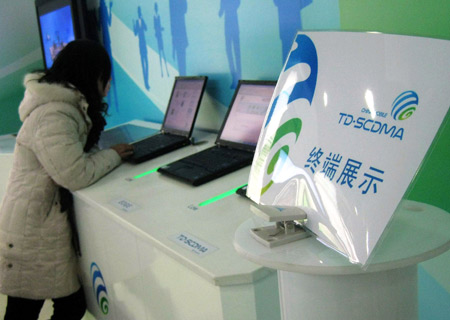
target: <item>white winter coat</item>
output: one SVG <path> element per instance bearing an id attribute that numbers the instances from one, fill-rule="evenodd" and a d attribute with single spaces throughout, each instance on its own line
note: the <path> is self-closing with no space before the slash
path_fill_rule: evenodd
<path id="1" fill-rule="evenodd" d="M 91 124 L 87 111 L 88 106 L 83 96 L 79 91 L 59 85 L 42 83 L 35 81 L 42 76 L 38 74 L 28 74 L 24 81 L 26 89 L 24 98 L 19 108 L 20 119 L 23 123 L 17 136 L 13 164 L 7 188 L 0 210 L 0 292 L 7 295 L 31 299 L 43 299 L 63 297 L 71 294 L 81 288 L 77 277 L 77 261 L 71 242 L 71 231 L 66 212 L 60 213 L 59 192 L 59 185 L 73 191 L 91 185 L 121 163 L 121 158 L 114 150 L 109 149 L 87 154 L 83 150 Z"/>

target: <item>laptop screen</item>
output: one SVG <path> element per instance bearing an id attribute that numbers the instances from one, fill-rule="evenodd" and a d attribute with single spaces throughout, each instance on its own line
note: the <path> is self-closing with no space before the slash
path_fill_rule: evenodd
<path id="1" fill-rule="evenodd" d="M 268 108 L 276 85 L 276 81 L 249 81 L 241 80 L 237 88 L 223 125 L 217 140 L 220 144 L 228 145 L 239 144 L 243 144 L 250 147 L 254 150 L 258 141 L 259 136 L 265 117 Z"/>
<path id="2" fill-rule="evenodd" d="M 206 83 L 206 76 L 199 76 L 197 77 L 176 77 L 169 103 L 165 116 L 162 128 L 163 132 L 188 136 L 189 136 L 192 131 Z"/>

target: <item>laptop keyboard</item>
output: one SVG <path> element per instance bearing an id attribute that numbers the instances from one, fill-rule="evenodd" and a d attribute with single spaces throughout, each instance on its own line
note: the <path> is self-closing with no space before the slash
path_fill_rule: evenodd
<path id="1" fill-rule="evenodd" d="M 147 153 L 153 150 L 156 150 L 160 148 L 165 147 L 170 143 L 175 143 L 186 140 L 186 137 L 180 136 L 171 135 L 163 134 L 158 134 L 137 142 L 133 144 L 134 148 L 134 154 L 140 154 Z"/>
<path id="2" fill-rule="evenodd" d="M 243 161 L 247 161 L 251 162 L 253 158 L 253 153 L 245 151 L 235 149 L 221 148 L 214 147 L 194 154 L 183 159 L 186 162 L 198 166 L 202 167 L 209 171 L 215 171 L 234 163 Z"/>

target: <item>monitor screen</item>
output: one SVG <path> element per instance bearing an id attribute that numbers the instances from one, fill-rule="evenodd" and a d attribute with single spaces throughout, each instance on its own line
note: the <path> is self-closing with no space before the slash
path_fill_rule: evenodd
<path id="1" fill-rule="evenodd" d="M 198 111 L 205 86 L 206 79 L 203 77 L 178 77 L 175 82 L 166 113 L 163 125 L 164 131 L 184 133 L 189 133 L 192 129 L 196 115 Z"/>
<path id="2" fill-rule="evenodd" d="M 51 67 L 56 56 L 62 49 L 68 43 L 76 38 L 75 31 L 75 27 L 70 0 L 57 0 L 40 3 L 36 2 L 36 7 L 38 15 L 41 42 L 45 65 L 46 69 Z"/>
<path id="3" fill-rule="evenodd" d="M 220 140 L 223 140 L 236 143 L 244 143 L 252 146 L 256 146 L 265 117 L 268 108 L 275 88 L 275 82 L 269 83 L 244 83 L 239 84 L 225 123 L 220 135 Z"/>

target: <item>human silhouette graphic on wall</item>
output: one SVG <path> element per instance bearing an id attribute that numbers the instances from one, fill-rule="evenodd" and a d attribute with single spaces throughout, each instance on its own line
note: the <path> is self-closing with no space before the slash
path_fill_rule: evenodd
<path id="1" fill-rule="evenodd" d="M 311 4 L 313 0 L 273 0 L 278 9 L 279 23 L 279 31 L 280 37 L 282 44 L 282 54 L 283 64 L 286 60 L 292 45 L 295 36 L 297 32 L 302 29 L 301 10 L 310 4 Z"/>
<path id="2" fill-rule="evenodd" d="M 111 73 L 111 88 L 110 92 L 112 92 L 114 96 L 115 108 L 118 113 L 119 110 L 118 105 L 117 92 L 115 82 L 115 77 L 114 73 L 112 53 L 111 44 L 111 40 L 109 32 L 109 28 L 112 22 L 112 15 L 111 11 L 113 4 L 112 0 L 109 3 L 109 11 L 106 5 L 105 0 L 100 0 L 99 13 L 100 19 L 103 45 L 110 57 L 112 66 Z M 111 98 L 110 93 L 107 98 L 110 105 L 111 105 Z"/>
<path id="3" fill-rule="evenodd" d="M 156 2 L 154 6 L 155 13 L 154 18 L 154 22 L 155 36 L 157 40 L 158 45 L 158 49 L 160 61 L 161 77 L 163 77 L 163 60 L 164 62 L 165 67 L 166 71 L 168 77 L 169 75 L 164 48 L 162 33 L 164 30 L 161 23 L 161 19 L 158 10 L 158 5 Z"/>
<path id="4" fill-rule="evenodd" d="M 144 84 L 146 89 L 149 90 L 150 88 L 148 81 L 148 70 L 149 72 L 148 57 L 147 46 L 145 38 L 145 33 L 147 30 L 147 26 L 142 16 L 141 8 L 142 7 L 138 6 L 138 19 L 135 21 L 133 18 L 133 26 L 134 36 L 138 36 L 139 44 L 139 48 L 141 60 L 141 64 L 142 68 Z"/>
<path id="5" fill-rule="evenodd" d="M 186 29 L 185 16 L 187 12 L 187 0 L 169 0 L 170 14 L 171 24 L 172 46 L 173 50 L 172 51 L 173 59 L 177 61 L 179 74 L 182 75 L 186 75 L 186 49 L 188 46 L 188 41 Z"/>
<path id="6" fill-rule="evenodd" d="M 229 66 L 232 77 L 232 82 L 231 87 L 232 89 L 236 88 L 238 81 L 241 77 L 241 66 L 239 25 L 238 22 L 237 10 L 240 4 L 240 0 L 221 0 L 219 13 L 219 17 L 224 16 L 225 34 L 226 54 L 227 54 Z"/>

